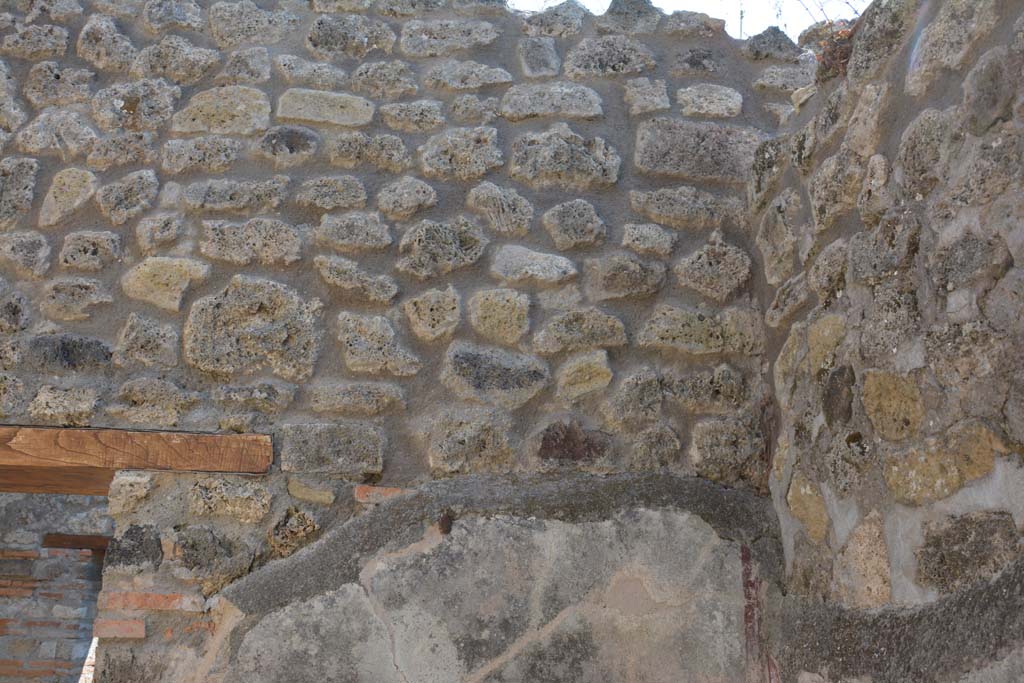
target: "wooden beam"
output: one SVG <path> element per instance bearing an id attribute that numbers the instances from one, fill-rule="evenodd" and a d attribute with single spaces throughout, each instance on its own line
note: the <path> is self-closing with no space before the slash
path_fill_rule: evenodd
<path id="1" fill-rule="evenodd" d="M 106 495 L 115 470 L 125 469 L 255 473 L 267 472 L 273 460 L 272 442 L 269 435 L 212 434 L 94 429 L 0 426 L 0 491 Z"/>
<path id="2" fill-rule="evenodd" d="M 47 548 L 76 549 L 86 549 L 91 550 L 97 553 L 105 553 L 108 547 L 111 538 L 107 536 L 97 535 L 48 534 L 45 534 L 43 540 L 42 547 Z"/>

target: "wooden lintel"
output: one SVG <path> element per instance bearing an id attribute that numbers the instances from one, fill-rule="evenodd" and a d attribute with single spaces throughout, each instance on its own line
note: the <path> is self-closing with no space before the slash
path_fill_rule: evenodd
<path id="1" fill-rule="evenodd" d="M 44 535 L 42 547 L 47 548 L 74 549 L 86 549 L 94 551 L 96 553 L 105 553 L 111 540 L 110 536 L 96 535 L 66 534 L 53 533 Z"/>
<path id="2" fill-rule="evenodd" d="M 268 435 L 213 434 L 95 429 L 0 426 L 0 491 L 94 495 L 106 495 L 114 472 L 123 469 L 256 473 L 267 472 L 273 460 L 272 442 Z"/>

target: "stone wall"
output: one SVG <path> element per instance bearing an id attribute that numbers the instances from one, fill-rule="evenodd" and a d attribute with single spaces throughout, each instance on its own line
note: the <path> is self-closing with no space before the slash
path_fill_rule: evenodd
<path id="1" fill-rule="evenodd" d="M 47 534 L 83 535 L 110 535 L 112 525 L 103 499 L 78 496 L 48 496 L 0 494 L 0 682 L 79 683 L 92 641 L 103 559 L 102 554 L 86 549 L 45 547 L 44 538 Z"/>
<path id="2" fill-rule="evenodd" d="M 1011 0 L 878 0 L 848 32 L 822 33 L 815 57 L 774 29 L 741 43 L 705 14 L 663 14 L 641 0 L 621 0 L 598 18 L 568 2 L 536 15 L 518 15 L 489 0 L 348 0 L 204 2 L 185 0 L 24 0 L 2 17 L 4 159 L 0 160 L 2 407 L 4 422 L 272 433 L 277 453 L 265 477 L 119 472 L 108 497 L 116 532 L 104 566 L 96 679 L 110 683 L 274 681 L 920 681 L 1013 675 L 1023 637 L 1017 453 L 1021 450 L 1019 232 L 1022 23 Z"/>

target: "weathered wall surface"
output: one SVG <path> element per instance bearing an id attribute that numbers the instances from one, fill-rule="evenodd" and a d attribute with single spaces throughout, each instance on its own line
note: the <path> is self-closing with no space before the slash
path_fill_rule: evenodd
<path id="1" fill-rule="evenodd" d="M 34 681 L 38 683 L 78 683 L 93 637 L 93 626 L 101 580 L 102 556 L 87 549 L 43 548 L 45 534 L 110 535 L 112 527 L 104 499 L 78 496 L 46 496 L 2 494 L 0 498 L 0 681 Z"/>
<path id="2" fill-rule="evenodd" d="M 1020 343 L 1021 66 L 1024 56 L 1020 9 L 1008 0 L 879 0 L 854 27 L 852 46 L 840 36 L 815 61 L 775 31 L 739 44 L 704 14 L 663 14 L 642 2 L 618 2 L 601 18 L 568 3 L 526 18 L 485 0 L 337 0 L 242 2 L 36 0 L 15 4 L 0 22 L 0 51 L 5 71 L 0 172 L 3 420 L 21 423 L 272 432 L 278 457 L 264 478 L 121 472 L 109 495 L 117 530 L 105 563 L 97 678 L 102 681 L 521 681 L 954 680 L 972 669 L 992 681 L 1019 666 L 1005 654 L 1023 642 L 1019 551 Z"/>

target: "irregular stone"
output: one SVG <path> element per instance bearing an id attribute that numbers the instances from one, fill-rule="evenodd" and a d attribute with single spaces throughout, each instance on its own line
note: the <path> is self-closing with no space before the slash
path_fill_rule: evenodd
<path id="1" fill-rule="evenodd" d="M 393 129 L 410 133 L 429 132 L 436 130 L 446 124 L 442 109 L 442 103 L 435 100 L 418 100 L 411 102 L 385 104 L 380 107 L 380 112 L 385 125 Z"/>
<path id="2" fill-rule="evenodd" d="M 540 285 L 551 285 L 561 283 L 574 278 L 578 272 L 572 261 L 562 256 L 538 252 L 516 245 L 502 245 L 496 252 L 489 271 L 493 277 L 510 284 L 521 284 L 532 283 Z"/>
<path id="3" fill-rule="evenodd" d="M 263 483 L 237 478 L 229 479 L 222 477 L 203 477 L 191 487 L 188 494 L 189 514 L 197 516 L 226 516 L 234 518 L 243 523 L 256 523 L 263 519 L 270 510 L 272 496 Z"/>
<path id="4" fill-rule="evenodd" d="M 480 125 L 488 123 L 497 118 L 497 111 L 499 103 L 498 97 L 481 98 L 477 96 L 465 94 L 454 98 L 449 108 L 450 117 L 457 123 Z"/>
<path id="5" fill-rule="evenodd" d="M 820 301 L 825 302 L 830 301 L 837 297 L 845 289 L 848 245 L 845 240 L 838 240 L 823 248 L 817 258 L 807 271 L 807 282 L 809 286 L 818 296 Z"/>
<path id="6" fill-rule="evenodd" d="M 113 572 L 132 574 L 137 574 L 143 571 L 154 571 L 161 565 L 163 558 L 163 553 L 159 531 L 153 526 L 145 526 L 131 525 L 119 536 L 111 539 L 108 549 L 109 556 L 104 559 Z"/>
<path id="7" fill-rule="evenodd" d="M 97 74 L 87 69 L 70 68 L 53 61 L 45 61 L 33 65 L 25 79 L 22 90 L 25 97 L 36 109 L 89 102 L 91 95 L 91 85 Z M 9 122 L 17 121 L 17 116 L 12 113 L 2 117 Z M 9 129 L 16 129 L 19 125 L 7 125 Z"/>
<path id="8" fill-rule="evenodd" d="M 698 230 L 734 224 L 739 221 L 743 210 L 742 204 L 738 199 L 730 197 L 723 198 L 689 186 L 674 187 L 648 191 L 630 191 L 630 205 L 633 210 L 649 219 L 672 227 Z"/>
<path id="9" fill-rule="evenodd" d="M 485 175 L 492 169 L 502 166 L 504 162 L 501 151 L 497 144 L 497 129 L 489 127 L 453 128 L 432 136 L 418 150 L 421 169 L 426 176 L 438 178 L 456 178 L 462 180 L 469 180 L 479 178 Z"/>
<path id="10" fill-rule="evenodd" d="M 755 151 L 764 139 L 764 134 L 752 128 L 660 117 L 641 122 L 637 128 L 634 161 L 637 170 L 645 174 L 710 181 L 745 182 L 753 165 Z"/>
<path id="11" fill-rule="evenodd" d="M 312 62 L 293 55 L 278 55 L 273 59 L 276 70 L 287 84 L 297 86 L 303 86 L 319 90 L 340 90 L 347 86 L 347 73 L 343 70 L 331 65 L 317 62 Z"/>
<path id="12" fill-rule="evenodd" d="M 461 322 L 461 298 L 450 284 L 446 290 L 432 289 L 424 292 L 403 302 L 402 308 L 409 321 L 410 327 L 418 338 L 425 341 L 433 341 L 443 338 L 449 338 Z"/>
<path id="13" fill-rule="evenodd" d="M 86 160 L 87 165 L 93 169 L 104 171 L 116 166 L 126 166 L 130 165 L 147 166 L 153 164 L 157 156 L 153 146 L 154 138 L 153 133 L 138 131 L 122 131 L 94 140 Z"/>
<path id="14" fill-rule="evenodd" d="M 218 179 L 196 182 L 187 186 L 183 194 L 183 202 L 186 209 L 199 212 L 216 212 L 220 211 L 233 212 L 267 211 L 278 207 L 286 198 L 287 185 L 290 179 L 286 176 L 278 175 L 262 181 L 254 181 Z"/>
<path id="15" fill-rule="evenodd" d="M 581 30 L 584 18 L 590 14 L 584 7 L 574 0 L 566 0 L 560 4 L 547 8 L 541 12 L 531 14 L 523 19 L 524 29 L 528 35 L 535 36 L 568 37 L 578 34 Z"/>
<path id="16" fill-rule="evenodd" d="M 340 215 L 328 214 L 321 216 L 321 221 L 314 231 L 314 238 L 317 243 L 343 253 L 355 254 L 384 249 L 393 242 L 388 226 L 381 221 L 378 213 L 351 211 Z"/>
<path id="17" fill-rule="evenodd" d="M 582 199 L 577 199 L 554 206 L 543 214 L 542 223 L 559 250 L 566 250 L 586 246 L 601 244 L 604 240 L 607 228 L 604 222 L 598 215 L 592 204 Z"/>
<path id="18" fill-rule="evenodd" d="M 468 20 L 412 20 L 403 24 L 399 45 L 402 52 L 413 58 L 444 56 L 465 50 L 488 45 L 495 41 L 499 34 L 492 24 L 484 21 Z"/>
<path id="19" fill-rule="evenodd" d="M 586 139 L 572 131 L 566 123 L 554 124 L 545 132 L 523 134 L 513 142 L 510 176 L 536 189 L 556 188 L 561 189 L 590 190 L 613 185 L 617 182 L 621 159 L 617 152 L 601 138 Z"/>
<path id="20" fill-rule="evenodd" d="M 629 106 L 629 112 L 632 117 L 647 113 L 667 110 L 671 107 L 666 84 L 664 80 L 653 80 L 643 77 L 626 80 L 624 84 L 624 103 Z"/>
<path id="21" fill-rule="evenodd" d="M 266 366 L 276 375 L 290 381 L 303 380 L 311 375 L 320 349 L 320 335 L 319 321 L 322 304 L 316 298 L 306 302 L 291 288 L 271 280 L 236 274 L 220 293 L 198 299 L 191 308 L 184 329 L 184 355 L 189 364 L 202 371 L 222 375 L 255 372 Z"/>
<path id="22" fill-rule="evenodd" d="M 272 529 L 268 538 L 268 542 L 273 556 L 281 558 L 288 557 L 314 540 L 321 528 L 310 515 L 294 507 L 289 507 L 285 514 Z"/>
<path id="23" fill-rule="evenodd" d="M 95 306 L 113 302 L 113 297 L 100 281 L 86 278 L 57 278 L 50 281 L 44 286 L 41 300 L 39 306 L 44 315 L 55 319 L 68 321 L 83 320 L 90 318 L 90 309 Z"/>
<path id="24" fill-rule="evenodd" d="M 502 188 L 490 182 L 485 181 L 471 190 L 465 199 L 467 208 L 482 216 L 486 219 L 491 230 L 501 235 L 510 236 L 524 236 L 529 232 L 534 212 L 533 205 L 512 188 Z"/>
<path id="25" fill-rule="evenodd" d="M 52 25 L 33 25 L 16 25 L 14 33 L 6 35 L 0 43 L 0 54 L 16 57 L 27 60 L 37 61 L 43 59 L 60 57 L 64 55 L 67 49 L 68 39 L 68 32 L 63 28 Z"/>
<path id="26" fill-rule="evenodd" d="M 446 353 L 440 379 L 452 392 L 463 398 L 511 410 L 518 408 L 529 401 L 547 385 L 550 378 L 548 367 L 543 361 L 531 355 L 507 351 L 455 340 L 449 347 Z"/>
<path id="27" fill-rule="evenodd" d="M 533 348 L 538 353 L 549 355 L 566 351 L 572 351 L 623 346 L 627 343 L 625 328 L 621 320 L 596 308 L 583 308 L 560 313 L 551 317 L 535 335 L 533 341 Z"/>
<path id="28" fill-rule="evenodd" d="M 561 61 L 556 48 L 554 38 L 546 36 L 537 36 L 521 38 L 517 46 L 517 52 L 521 71 L 526 78 L 544 78 L 557 76 L 561 68 Z"/>
<path id="29" fill-rule="evenodd" d="M 884 520 L 877 510 L 872 510 L 854 529 L 836 558 L 833 581 L 834 590 L 840 602 L 850 608 L 863 609 L 880 608 L 892 600 L 889 557 L 885 537 Z"/>
<path id="30" fill-rule="evenodd" d="M 1016 92 L 1014 68 L 1015 63 L 1006 46 L 999 46 L 988 51 L 982 56 L 968 74 L 964 82 L 964 103 L 968 128 L 973 135 L 982 136 L 997 122 L 1010 120 Z"/>
<path id="31" fill-rule="evenodd" d="M 208 265 L 194 259 L 171 257 L 148 257 L 127 272 L 121 280 L 122 288 L 128 297 L 146 302 L 168 311 L 178 311 L 184 294 L 193 281 L 203 282 L 208 276 L 210 269 Z"/>
<path id="32" fill-rule="evenodd" d="M 743 95 L 730 87 L 707 83 L 703 83 L 679 89 L 676 95 L 676 99 L 682 114 L 688 116 L 701 116 L 721 118 L 735 117 L 742 113 L 743 105 Z"/>
<path id="33" fill-rule="evenodd" d="M 378 475 L 383 471 L 383 458 L 386 438 L 380 429 L 372 425 L 359 422 L 335 422 L 331 423 L 289 424 L 281 426 L 281 469 L 286 472 L 314 473 L 337 476 L 362 482 Z"/>
<path id="34" fill-rule="evenodd" d="M 418 87 L 414 79 L 414 73 L 407 63 L 397 60 L 385 62 L 370 62 L 360 64 L 352 73 L 347 86 L 355 92 L 377 99 L 393 100 L 406 96 L 416 95 Z"/>
<path id="35" fill-rule="evenodd" d="M 342 345 L 344 361 L 349 370 L 356 372 L 379 373 L 386 371 L 397 376 L 410 376 L 418 373 L 422 365 L 419 359 L 413 354 L 399 345 L 396 333 L 391 323 L 384 316 L 364 316 L 343 312 L 338 315 L 338 338 Z"/>
<path id="36" fill-rule="evenodd" d="M 113 84 L 97 92 L 92 99 L 91 105 L 94 121 L 105 130 L 115 132 L 122 130 L 137 131 L 156 130 L 169 120 L 174 113 L 177 101 L 181 94 L 180 88 L 160 78 Z"/>
<path id="37" fill-rule="evenodd" d="M 342 56 L 359 59 L 377 51 L 390 55 L 396 38 L 394 33 L 386 22 L 357 15 L 336 16 L 322 15 L 316 18 L 307 34 L 306 45 L 314 54 L 326 61 Z"/>
<path id="38" fill-rule="evenodd" d="M 63 245 L 59 255 L 59 262 L 62 267 L 86 271 L 100 271 L 121 258 L 122 253 L 120 236 L 114 233 L 105 231 L 82 231 L 71 233 L 65 236 Z"/>
<path id="39" fill-rule="evenodd" d="M 368 124 L 373 118 L 375 107 L 369 100 L 354 95 L 297 88 L 292 88 L 285 91 L 279 98 L 277 108 L 277 119 L 315 124 L 324 124 L 348 127 L 356 127 Z"/>
<path id="40" fill-rule="evenodd" d="M 907 72 L 905 83 L 906 91 L 912 96 L 917 97 L 924 94 L 928 88 L 944 70 L 956 71 L 963 67 L 973 46 L 995 28 L 999 19 L 997 3 L 992 0 L 953 0 L 943 5 L 934 19 L 924 28 L 915 46 L 914 57 Z"/>
<path id="41" fill-rule="evenodd" d="M 601 117 L 603 113 L 600 96 L 593 90 L 585 86 L 561 81 L 523 84 L 514 85 L 506 91 L 501 101 L 500 112 L 503 117 L 513 122 L 536 117 L 551 117 L 577 119 L 591 119 Z"/>
<path id="42" fill-rule="evenodd" d="M 639 347 L 679 351 L 695 355 L 722 353 L 749 355 L 759 355 L 764 349 L 764 331 L 760 313 L 746 308 L 728 308 L 715 315 L 693 309 L 676 307 L 664 304 L 655 307 L 654 312 L 643 325 L 637 337 Z"/>
<path id="43" fill-rule="evenodd" d="M 654 68 L 656 61 L 654 55 L 649 48 L 628 36 L 618 35 L 584 38 L 566 54 L 564 66 L 565 75 L 575 80 L 605 76 L 637 74 Z"/>
<path id="44" fill-rule="evenodd" d="M 82 29 L 76 45 L 77 55 L 101 71 L 123 72 L 128 70 L 136 56 L 136 51 L 129 38 L 119 31 L 112 17 L 101 14 L 92 14 Z M 67 32 L 50 26 L 55 30 L 53 38 L 57 37 L 56 32 L 63 32 L 63 44 L 55 54 L 39 56 L 62 56 L 66 48 Z M 57 40 L 52 44 L 56 48 Z"/>
<path id="45" fill-rule="evenodd" d="M 39 277 L 46 273 L 50 266 L 49 258 L 51 250 L 45 237 L 39 233 L 32 231 L 17 231 L 0 236 L 0 260 L 25 277 Z"/>
<path id="46" fill-rule="evenodd" d="M 754 83 L 754 88 L 758 90 L 778 91 L 785 93 L 793 93 L 814 83 L 816 69 L 814 62 L 807 62 L 797 66 L 783 65 L 773 65 L 766 68 Z"/>
<path id="47" fill-rule="evenodd" d="M 276 168 L 288 168 L 304 164 L 315 156 L 320 144 L 320 137 L 313 131 L 307 128 L 295 126 L 276 126 L 271 128 L 254 143 L 253 149 L 259 156 L 272 160 Z"/>
<path id="48" fill-rule="evenodd" d="M 504 69 L 490 66 L 469 60 L 461 61 L 448 59 L 434 66 L 428 71 L 424 78 L 424 82 L 427 87 L 434 89 L 444 89 L 456 91 L 469 91 L 491 86 L 507 84 L 513 81 L 512 75 Z"/>
<path id="49" fill-rule="evenodd" d="M 326 151 L 331 163 L 346 168 L 353 168 L 363 163 L 369 163 L 380 169 L 395 173 L 403 172 L 412 165 L 412 160 L 402 139 L 393 135 L 378 135 L 370 137 L 358 132 L 346 132 L 327 139 Z"/>
<path id="50" fill-rule="evenodd" d="M 1024 311 L 1024 269 L 1018 268 L 1011 268 L 989 292 L 982 302 L 982 309 L 987 319 L 995 329 L 1009 334 L 1018 335 L 1024 328 L 1024 321 L 1021 316 Z"/>
<path id="51" fill-rule="evenodd" d="M 178 214 L 156 214 L 140 220 L 136 227 L 136 237 L 138 245 L 142 253 L 147 255 L 153 253 L 158 247 L 170 244 L 177 240 L 184 230 L 184 222 Z"/>
<path id="52" fill-rule="evenodd" d="M 158 35 L 176 29 L 196 31 L 202 30 L 204 26 L 202 10 L 196 3 L 189 0 L 148 0 L 143 7 L 142 18 L 143 24 L 148 32 Z"/>
<path id="53" fill-rule="evenodd" d="M 733 413 L 745 403 L 748 393 L 747 382 L 742 374 L 725 363 L 710 370 L 683 375 L 670 375 L 662 378 L 662 382 L 666 398 L 676 403 L 687 411 L 698 413 L 725 414 Z"/>
<path id="54" fill-rule="evenodd" d="M 210 6 L 208 15 L 211 35 L 220 48 L 236 47 L 247 43 L 258 42 L 265 44 L 272 44 L 280 41 L 292 33 L 299 23 L 299 17 L 285 10 L 271 11 L 261 10 L 252 0 L 243 0 L 239 2 L 217 2 Z"/>
<path id="55" fill-rule="evenodd" d="M 380 415 L 405 406 L 403 391 L 398 385 L 384 382 L 320 382 L 311 387 L 310 405 L 314 412 L 336 414 L 361 417 L 370 417 Z"/>
<path id="56" fill-rule="evenodd" d="M 848 275 L 852 281 L 868 284 L 880 284 L 890 279 L 892 274 L 911 266 L 919 248 L 920 235 L 922 226 L 915 212 L 908 210 L 892 209 L 873 231 L 858 233 L 849 239 Z"/>
<path id="57" fill-rule="evenodd" d="M 314 259 L 314 266 L 324 282 L 365 302 L 385 304 L 391 301 L 398 293 L 398 285 L 391 277 L 384 275 L 374 275 L 361 268 L 356 261 L 338 256 L 317 255 Z"/>
<path id="58" fill-rule="evenodd" d="M 857 31 L 859 37 L 854 41 L 852 53 L 847 65 L 847 72 L 852 82 L 862 82 L 874 78 L 891 56 L 903 46 L 903 38 L 907 31 L 913 30 L 919 6 L 916 0 L 900 0 L 877 6 L 869 7 L 864 13 Z"/>
<path id="59" fill-rule="evenodd" d="M 661 415 L 664 396 L 659 373 L 650 368 L 642 368 L 623 379 L 607 401 L 602 405 L 601 409 L 607 423 L 618 431 L 627 430 L 632 431 L 646 426 L 658 420 Z"/>
<path id="60" fill-rule="evenodd" d="M 210 135 L 184 139 L 172 139 L 164 143 L 161 156 L 161 166 L 164 171 L 173 174 L 178 174 L 194 171 L 202 171 L 210 173 L 218 173 L 228 170 L 238 158 L 242 148 L 242 143 L 235 139 L 223 136 Z"/>
<path id="61" fill-rule="evenodd" d="M 641 254 L 653 255 L 663 257 L 669 256 L 673 249 L 676 241 L 676 236 L 655 223 L 643 224 L 628 223 L 623 226 L 622 246 Z"/>
<path id="62" fill-rule="evenodd" d="M 124 175 L 119 181 L 101 187 L 95 194 L 96 202 L 102 214 L 108 218 L 113 225 L 121 225 L 150 209 L 158 194 L 159 182 L 155 173 L 149 169 Z"/>
<path id="63" fill-rule="evenodd" d="M 771 328 L 778 328 L 792 319 L 800 309 L 806 305 L 810 298 L 810 290 L 807 285 L 805 273 L 799 273 L 784 283 L 777 289 L 773 300 L 765 312 L 765 324 Z"/>
<path id="64" fill-rule="evenodd" d="M 595 25 L 599 33 L 615 33 L 638 34 L 651 33 L 655 32 L 665 15 L 648 0 L 612 0 L 605 13 L 595 18 Z"/>
<path id="65" fill-rule="evenodd" d="M 791 189 L 787 189 L 777 198 L 771 204 L 764 214 L 756 238 L 756 243 L 763 257 L 765 274 L 768 283 L 776 287 L 792 275 L 795 267 L 794 260 L 796 253 L 796 225 L 802 209 L 802 202 L 798 193 Z"/>
<path id="66" fill-rule="evenodd" d="M 670 75 L 677 77 L 690 77 L 696 75 L 704 77 L 719 70 L 719 54 L 707 48 L 701 47 L 687 49 L 676 54 L 674 61 L 670 69 Z"/>
<path id="67" fill-rule="evenodd" d="M 219 386 L 212 393 L 213 400 L 222 405 L 231 408 L 253 410 L 269 414 L 278 414 L 286 408 L 293 402 L 295 394 L 295 386 L 288 384 L 271 381 L 263 381 L 252 384 L 239 386 Z"/>
<path id="68" fill-rule="evenodd" d="M 901 441 L 914 436 L 918 431 L 924 418 L 924 407 L 921 395 L 917 385 L 912 379 L 888 372 L 877 370 L 867 370 L 864 375 L 862 399 L 866 413 L 878 434 L 889 441 Z"/>
<path id="69" fill-rule="evenodd" d="M 474 407 L 463 408 L 444 410 L 431 417 L 428 438 L 427 453 L 431 473 L 434 477 L 487 472 L 506 472 L 512 468 L 514 453 L 509 444 L 511 421 L 507 413 L 499 410 Z"/>
<path id="70" fill-rule="evenodd" d="M 264 47 L 252 47 L 233 51 L 228 55 L 223 68 L 214 78 L 214 82 L 220 84 L 235 84 L 250 83 L 255 84 L 267 82 L 271 76 L 271 69 L 269 51 Z"/>
<path id="71" fill-rule="evenodd" d="M 178 530 L 170 530 L 168 540 L 175 550 L 175 574 L 184 574 L 184 579 L 198 585 L 204 597 L 211 596 L 250 571 L 255 559 L 255 550 L 251 544 L 235 536 L 229 536 L 217 529 L 206 526 L 190 525 Z"/>
<path id="72" fill-rule="evenodd" d="M 469 300 L 469 321 L 475 331 L 489 341 L 510 345 L 515 345 L 529 331 L 529 315 L 530 301 L 529 296 L 512 289 L 498 288 L 477 291 Z"/>
<path id="73" fill-rule="evenodd" d="M 956 423 L 943 436 L 926 439 L 922 446 L 911 448 L 901 453 L 891 453 L 886 461 L 884 473 L 889 490 L 897 501 L 909 505 L 921 505 L 946 498 L 971 482 L 986 476 L 992 471 L 996 458 L 1009 452 L 999 436 L 980 421 L 969 419 Z"/>
<path id="74" fill-rule="evenodd" d="M 584 263 L 584 287 L 589 299 L 596 301 L 625 298 L 640 298 L 650 296 L 660 290 L 664 282 L 666 270 L 665 265 L 656 261 L 645 261 L 632 254 L 626 253 L 616 253 L 601 257 L 588 259 Z"/>
<path id="75" fill-rule="evenodd" d="M 856 154 L 848 151 L 841 152 L 824 160 L 817 171 L 810 179 L 808 189 L 816 232 L 820 233 L 830 229 L 843 215 L 855 209 L 865 170 L 863 163 Z"/>
<path id="76" fill-rule="evenodd" d="M 310 486 L 298 479 L 294 478 L 289 478 L 288 483 L 288 493 L 294 498 L 308 502 L 326 506 L 332 505 L 335 500 L 335 493 L 329 489 L 323 489 Z"/>
<path id="77" fill-rule="evenodd" d="M 110 486 L 108 497 L 108 509 L 111 515 L 120 515 L 133 512 L 143 504 L 153 489 L 154 485 L 154 476 L 152 472 L 141 471 L 121 470 L 116 472 Z"/>
<path id="78" fill-rule="evenodd" d="M 78 168 L 65 168 L 54 174 L 51 184 L 40 209 L 38 221 L 40 227 L 49 227 L 59 224 L 72 215 L 89 201 L 95 193 L 98 186 L 98 182 L 95 175 L 89 171 Z"/>
<path id="79" fill-rule="evenodd" d="M 1011 513 L 1002 511 L 978 511 L 937 520 L 929 520 L 924 523 L 924 542 L 915 552 L 917 563 L 916 579 L 919 584 L 946 593 L 953 593 L 979 581 L 992 578 L 1020 555 L 1020 534 Z"/>
<path id="80" fill-rule="evenodd" d="M 897 160 L 902 172 L 901 183 L 912 196 L 918 196 L 922 198 L 928 194 L 943 177 L 945 165 L 945 156 L 949 147 L 949 139 L 954 133 L 953 110 L 940 111 L 933 109 L 925 109 L 905 128 L 900 144 Z"/>
<path id="81" fill-rule="evenodd" d="M 742 249 L 726 243 L 719 232 L 715 232 L 704 246 L 689 256 L 680 260 L 673 269 L 681 285 L 694 290 L 709 298 L 723 303 L 750 279 L 752 261 Z"/>
<path id="82" fill-rule="evenodd" d="M 304 180 L 295 196 L 296 203 L 305 207 L 313 207 L 326 211 L 341 209 L 359 209 L 365 206 L 367 196 L 365 188 L 359 179 L 349 174 L 339 176 L 325 176 Z"/>
<path id="83" fill-rule="evenodd" d="M 289 265 L 298 261 L 301 255 L 302 237 L 295 227 L 274 218 L 257 217 L 240 224 L 227 221 L 203 221 L 204 236 L 199 245 L 201 253 L 209 258 L 239 265 L 248 265 L 255 262 L 264 265 Z"/>
<path id="84" fill-rule="evenodd" d="M 698 475 L 727 486 L 746 485 L 758 490 L 766 490 L 768 470 L 768 465 L 764 460 L 765 445 L 764 436 L 753 425 L 742 419 L 729 417 L 707 419 L 697 422 L 692 429 L 689 457 Z"/>
<path id="85" fill-rule="evenodd" d="M 669 427 L 663 424 L 656 424 L 641 431 L 633 440 L 631 451 L 630 466 L 633 469 L 650 470 L 673 466 L 677 463 L 682 446 L 681 442 L 677 434 Z"/>
<path id="86" fill-rule="evenodd" d="M 216 50 L 199 48 L 186 39 L 179 36 L 166 36 L 158 43 L 147 47 L 138 53 L 131 65 L 130 73 L 133 78 L 164 77 L 183 85 L 191 85 L 201 80 L 212 67 L 219 61 L 220 55 Z"/>
<path id="87" fill-rule="evenodd" d="M 45 110 L 17 133 L 14 141 L 20 151 L 30 154 L 59 156 L 63 162 L 87 154 L 98 135 L 89 125 L 86 117 L 74 111 L 55 108 L 50 108 Z"/>
<path id="88" fill-rule="evenodd" d="M 183 390 L 172 382 L 153 378 L 139 378 L 125 382 L 118 390 L 118 401 L 107 408 L 107 413 L 131 423 L 169 427 L 177 425 L 182 413 L 198 403 L 198 395 Z"/>
<path id="89" fill-rule="evenodd" d="M 377 196 L 377 204 L 380 211 L 390 218 L 400 220 L 408 219 L 419 212 L 435 206 L 438 199 L 436 191 L 428 184 L 416 178 L 409 176 L 408 175 L 384 185 L 380 190 Z"/>
<path id="90" fill-rule="evenodd" d="M 473 264 L 480 259 L 489 241 L 482 233 L 479 227 L 465 217 L 459 216 L 449 223 L 443 223 L 427 220 L 420 221 L 406 231 L 399 244 L 399 252 L 402 256 L 397 265 L 399 271 L 411 274 L 421 279 L 436 277 Z"/>
<path id="91" fill-rule="evenodd" d="M 816 543 L 822 543 L 827 539 L 830 524 L 830 520 L 824 500 L 817 486 L 799 471 L 792 477 L 786 497 L 786 502 L 790 512 L 803 526 L 809 537 Z"/>
<path id="92" fill-rule="evenodd" d="M 178 363 L 179 334 L 172 324 L 162 324 L 152 319 L 144 317 L 133 312 L 128 314 L 126 321 L 119 334 L 113 357 L 114 364 L 123 367 L 138 365 L 149 367 L 154 366 L 175 367 Z"/>
<path id="93" fill-rule="evenodd" d="M 539 433 L 536 457 L 547 470 L 560 467 L 571 468 L 583 468 L 594 467 L 607 470 L 610 464 L 610 459 L 614 454 L 614 446 L 612 435 L 595 429 L 587 429 L 578 418 L 573 417 L 567 420 L 552 422 Z"/>
<path id="94" fill-rule="evenodd" d="M 576 354 L 566 359 L 556 372 L 557 394 L 563 400 L 574 402 L 585 396 L 604 389 L 610 384 L 613 376 L 612 371 L 608 364 L 607 351 L 603 350 L 598 350 Z"/>
<path id="95" fill-rule="evenodd" d="M 205 133 L 248 135 L 265 130 L 269 127 L 270 103 L 266 93 L 249 86 L 225 85 L 198 92 L 192 96 L 187 105 L 173 116 L 171 130 L 177 133 Z"/>
<path id="96" fill-rule="evenodd" d="M 62 374 L 108 368 L 112 357 L 111 349 L 106 343 L 98 339 L 71 334 L 58 333 L 38 335 L 31 338 L 25 348 L 24 360 L 27 366 L 48 374 Z"/>
<path id="97" fill-rule="evenodd" d="M 753 60 L 763 60 L 768 59 L 784 61 L 797 61 L 803 52 L 782 30 L 775 26 L 771 26 L 760 33 L 748 39 L 743 46 L 743 52 Z"/>
<path id="98" fill-rule="evenodd" d="M 28 412 L 33 419 L 46 423 L 70 427 L 81 427 L 88 426 L 99 401 L 99 396 L 95 389 L 85 387 L 61 388 L 44 384 L 28 406 Z"/>

